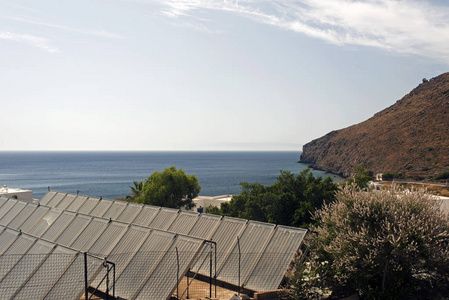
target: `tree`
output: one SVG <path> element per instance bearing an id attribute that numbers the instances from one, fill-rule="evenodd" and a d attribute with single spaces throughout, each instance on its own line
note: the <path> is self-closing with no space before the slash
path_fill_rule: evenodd
<path id="1" fill-rule="evenodd" d="M 343 291 L 352 293 L 357 292 L 364 299 L 409 299 L 414 296 L 418 299 L 441 299 L 449 293 L 449 217 L 441 210 L 440 203 L 433 196 L 422 191 L 406 193 L 400 190 L 362 191 L 353 185 L 345 187 L 338 192 L 334 203 L 326 205 L 315 213 L 314 218 L 318 223 L 310 228 L 311 233 L 306 240 L 306 245 L 310 248 L 306 263 L 297 263 L 292 280 L 292 299 L 323 299 L 332 293 L 336 296 Z"/>
<path id="2" fill-rule="evenodd" d="M 141 196 L 136 198 L 136 202 L 153 205 L 166 207 L 177 208 L 185 207 L 187 209 L 192 209 L 195 205 L 192 200 L 197 197 L 201 189 L 201 185 L 198 182 L 196 175 L 188 175 L 181 169 L 177 169 L 173 166 L 165 169 L 161 172 L 155 172 L 148 177 L 143 184 L 143 190 Z"/>
<path id="3" fill-rule="evenodd" d="M 324 179 L 321 177 L 315 178 L 309 169 L 306 169 L 297 176 L 287 171 L 281 171 L 277 181 L 272 185 L 264 185 L 257 183 L 253 183 L 241 182 L 242 190 L 240 194 L 233 196 L 229 203 L 223 203 L 219 210 L 215 209 L 211 212 L 223 215 L 279 224 L 293 226 L 307 226 L 311 221 L 311 212 L 334 199 L 334 194 L 337 188 L 330 177 Z"/>
<path id="4" fill-rule="evenodd" d="M 348 181 L 351 183 L 355 183 L 360 189 L 364 189 L 368 188 L 368 182 L 372 180 L 374 173 L 372 170 L 368 170 L 366 167 L 365 163 L 363 163 L 358 166 L 354 172 L 354 177 Z"/>
<path id="5" fill-rule="evenodd" d="M 139 197 L 142 195 L 144 185 L 144 181 L 135 181 L 133 182 L 134 186 L 129 186 L 131 190 L 132 194 L 133 195 L 130 195 L 126 196 L 126 200 L 133 202 L 134 201 Z"/>

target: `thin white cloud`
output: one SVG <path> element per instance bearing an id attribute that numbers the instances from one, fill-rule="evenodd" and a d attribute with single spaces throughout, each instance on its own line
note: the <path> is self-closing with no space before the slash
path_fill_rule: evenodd
<path id="1" fill-rule="evenodd" d="M 21 43 L 25 43 L 30 45 L 44 50 L 50 53 L 60 52 L 59 51 L 58 49 L 52 46 L 50 46 L 47 39 L 41 37 L 25 34 L 20 34 L 9 32 L 0 32 L 0 39 L 12 41 Z"/>
<path id="2" fill-rule="evenodd" d="M 75 28 L 63 25 L 46 22 L 39 20 L 27 18 L 15 17 L 4 17 L 7 19 L 19 22 L 48 27 L 54 28 L 66 31 L 84 34 L 102 37 L 109 38 L 123 38 L 120 35 L 106 31 L 102 29 L 97 30 L 87 29 L 83 29 Z"/>
<path id="3" fill-rule="evenodd" d="M 414 54 L 439 60 L 449 63 L 449 6 L 440 6 L 432 5 L 428 2 L 413 0 L 307 0 L 296 1 L 292 0 L 256 0 L 238 1 L 223 0 L 219 1 L 205 0 L 174 0 L 166 1 L 158 0 L 163 7 L 163 14 L 168 17 L 188 17 L 204 10 L 218 10 L 240 15 L 258 22 L 278 27 L 299 33 L 337 45 L 353 45 L 374 47 L 397 53 Z"/>

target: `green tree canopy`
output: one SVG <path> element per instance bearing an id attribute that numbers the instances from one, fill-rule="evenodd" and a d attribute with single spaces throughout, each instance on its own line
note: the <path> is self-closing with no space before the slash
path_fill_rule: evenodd
<path id="1" fill-rule="evenodd" d="M 220 209 L 207 210 L 209 212 L 224 215 L 260 221 L 292 226 L 307 226 L 311 221 L 311 214 L 325 203 L 331 202 L 334 198 L 334 194 L 337 188 L 330 177 L 324 179 L 321 177 L 315 178 L 309 169 L 306 169 L 297 176 L 287 171 L 282 171 L 274 184 L 268 186 L 257 183 L 252 184 L 245 182 L 241 182 L 242 190 L 240 194 L 233 196 L 229 203 L 223 203 Z"/>
<path id="2" fill-rule="evenodd" d="M 165 169 L 161 172 L 155 172 L 146 179 L 143 184 L 143 189 L 141 195 L 136 198 L 136 202 L 141 203 L 165 207 L 176 208 L 184 207 L 188 209 L 193 208 L 195 205 L 192 200 L 197 197 L 201 189 L 201 186 L 198 182 L 196 175 L 188 175 L 181 169 L 177 169 L 173 166 Z"/>

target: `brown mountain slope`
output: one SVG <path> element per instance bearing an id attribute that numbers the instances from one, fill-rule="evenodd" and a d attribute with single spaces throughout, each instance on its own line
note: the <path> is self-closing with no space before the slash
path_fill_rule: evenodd
<path id="1" fill-rule="evenodd" d="M 322 137 L 305 144 L 301 156 L 301 162 L 308 163 L 314 168 L 326 170 L 346 177 L 350 176 L 353 170 L 362 163 L 366 164 L 367 168 L 377 173 L 392 172 L 401 172 L 407 177 L 418 179 L 424 177 L 431 177 L 449 170 L 449 73 L 445 73 L 421 84 L 393 105 L 383 110 L 364 122 L 339 130 L 333 131 Z"/>

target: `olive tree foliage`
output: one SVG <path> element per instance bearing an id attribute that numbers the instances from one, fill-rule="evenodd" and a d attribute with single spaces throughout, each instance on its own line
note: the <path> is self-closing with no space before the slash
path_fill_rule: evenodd
<path id="1" fill-rule="evenodd" d="M 229 203 L 223 203 L 220 209 L 213 207 L 207 208 L 207 212 L 217 214 L 285 225 L 306 227 L 311 221 L 311 214 L 324 203 L 331 202 L 334 198 L 335 191 L 337 190 L 337 186 L 330 177 L 324 179 L 321 177 L 315 178 L 309 169 L 306 169 L 297 176 L 287 171 L 281 171 L 279 176 L 274 184 L 270 185 L 264 185 L 257 183 L 253 183 L 241 182 L 242 190 L 240 194 L 234 195 Z"/>
<path id="2" fill-rule="evenodd" d="M 173 166 L 165 169 L 161 172 L 155 172 L 152 174 L 143 182 L 142 187 L 141 195 L 135 198 L 136 202 L 146 204 L 165 207 L 176 208 L 184 207 L 187 209 L 192 209 L 195 205 L 192 200 L 197 197 L 201 189 L 201 185 L 198 182 L 196 175 L 188 175 L 181 169 L 177 169 Z"/>
<path id="3" fill-rule="evenodd" d="M 306 244 L 310 249 L 305 261 L 297 262 L 291 279 L 292 287 L 291 299 L 323 299 L 330 295 L 358 293 L 364 299 L 409 299 L 414 296 L 423 299 L 442 299 L 442 295 L 449 295 L 449 216 L 442 211 L 440 202 L 432 196 L 422 191 L 407 192 L 399 190 L 361 191 L 353 185 L 348 185 L 337 192 L 336 201 L 323 207 L 313 215 L 317 225 L 309 227 L 311 232 L 306 239 Z"/>

